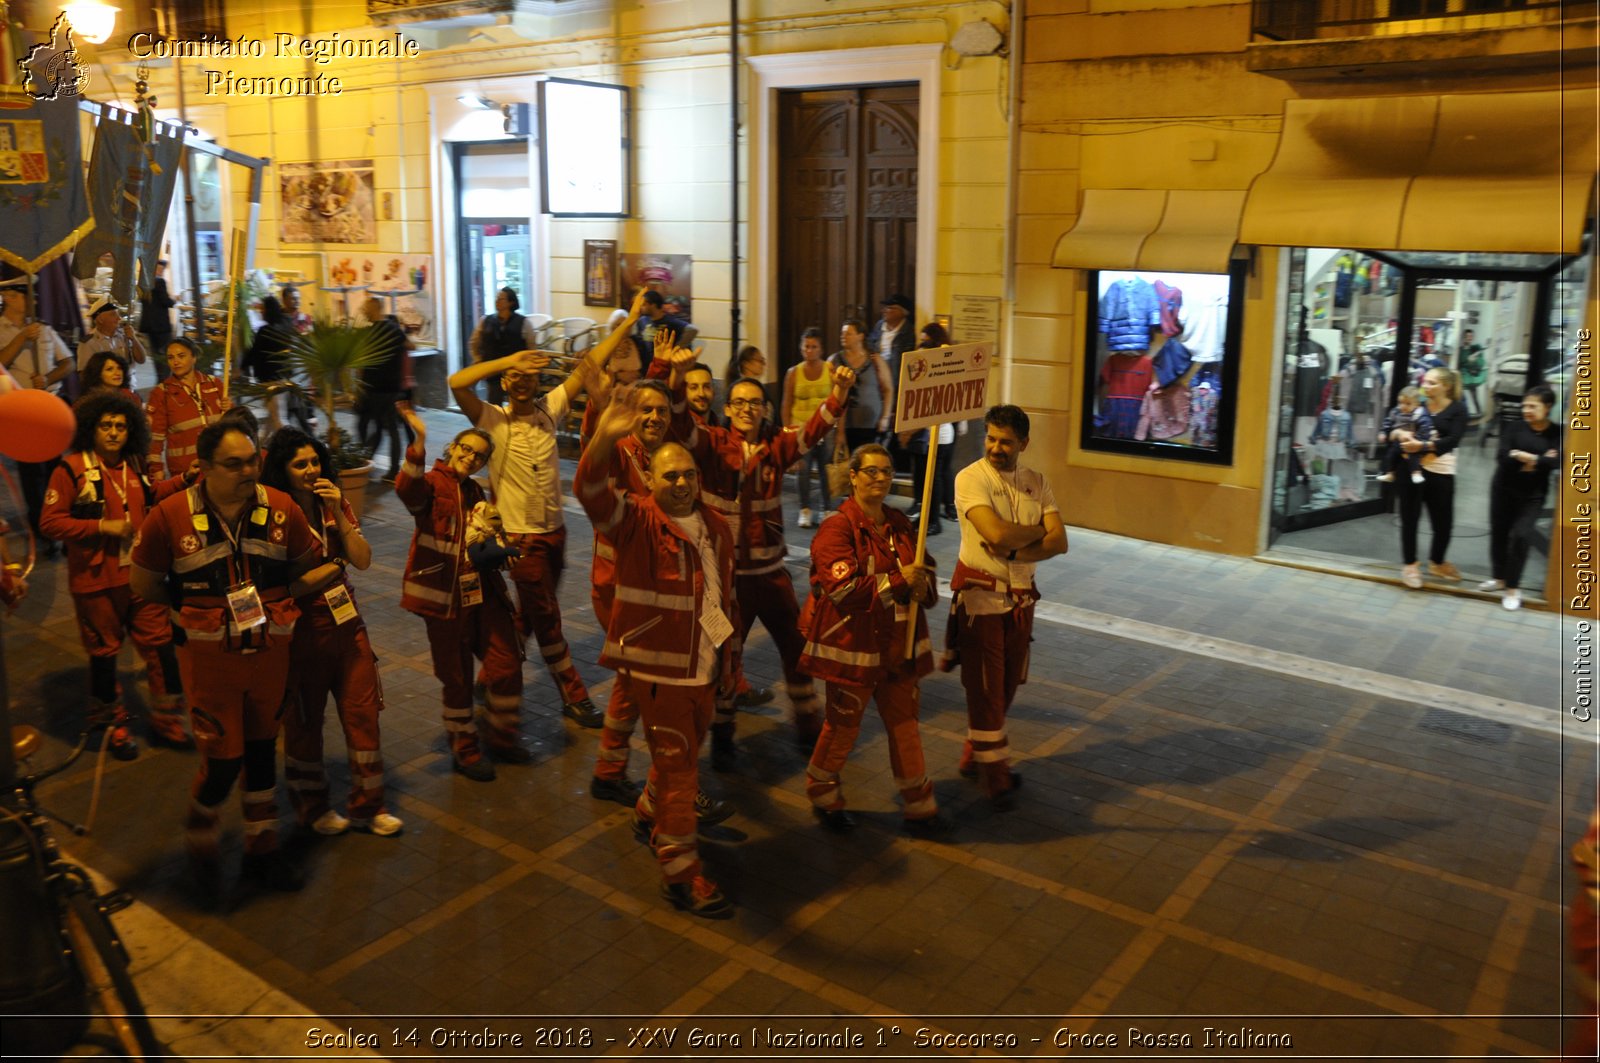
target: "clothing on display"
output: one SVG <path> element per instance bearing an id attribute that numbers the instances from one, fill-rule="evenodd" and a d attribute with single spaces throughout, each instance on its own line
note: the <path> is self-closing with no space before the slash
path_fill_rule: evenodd
<path id="1" fill-rule="evenodd" d="M 1167 285 L 1164 281 L 1158 280 L 1153 284 L 1158 303 L 1159 313 L 1159 322 L 1162 332 L 1170 338 L 1181 334 L 1182 328 L 1179 312 L 1183 305 L 1183 294 L 1181 289 Z"/>
<path id="2" fill-rule="evenodd" d="M 1214 364 L 1200 366 L 1190 384 L 1190 405 L 1189 420 L 1191 445 L 1196 447 L 1215 448 L 1217 444 L 1218 407 L 1221 391 L 1221 379 Z"/>
<path id="3" fill-rule="evenodd" d="M 1138 428 L 1142 406 L 1153 375 L 1153 362 L 1148 354 L 1110 354 L 1101 370 L 1100 379 L 1103 389 L 1099 415 L 1096 419 L 1098 434 L 1107 438 L 1130 439 L 1135 437 Z"/>
<path id="4" fill-rule="evenodd" d="M 1189 430 L 1191 399 L 1189 387 L 1179 383 L 1164 388 L 1153 382 L 1143 401 L 1139 425 L 1133 438 L 1163 441 L 1176 438 Z"/>
<path id="5" fill-rule="evenodd" d="M 1112 352 L 1145 351 L 1149 349 L 1151 329 L 1161 325 L 1160 306 L 1154 285 L 1138 277 L 1115 281 L 1101 298 L 1099 308 L 1099 332 L 1106 336 L 1107 348 Z"/>
<path id="6" fill-rule="evenodd" d="M 1227 322 L 1228 305 L 1225 294 L 1190 301 L 1185 314 L 1185 330 L 1181 338 L 1195 363 L 1219 362 L 1223 359 Z"/>
<path id="7" fill-rule="evenodd" d="M 1192 360 L 1189 350 L 1177 339 L 1168 339 L 1153 357 L 1153 365 L 1158 386 L 1164 388 L 1183 377 L 1189 370 Z"/>
<path id="8" fill-rule="evenodd" d="M 1319 414 L 1316 428 L 1312 436 L 1312 443 L 1327 440 L 1346 445 L 1353 445 L 1353 419 L 1350 411 L 1329 407 Z"/>

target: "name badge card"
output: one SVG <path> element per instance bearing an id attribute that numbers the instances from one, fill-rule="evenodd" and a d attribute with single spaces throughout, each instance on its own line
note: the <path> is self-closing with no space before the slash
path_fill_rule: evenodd
<path id="1" fill-rule="evenodd" d="M 721 647 L 732 635 L 735 630 L 721 608 L 705 610 L 700 615 L 700 623 L 714 646 Z"/>
<path id="2" fill-rule="evenodd" d="M 345 585 L 342 581 L 327 589 L 324 593 L 324 598 L 337 624 L 343 624 L 357 617 L 357 610 Z"/>
<path id="3" fill-rule="evenodd" d="M 266 620 L 263 604 L 253 583 L 246 583 L 227 591 L 226 599 L 231 625 L 236 632 L 241 632 L 264 625 Z"/>
<path id="4" fill-rule="evenodd" d="M 460 582 L 461 603 L 463 607 L 470 607 L 480 605 L 483 600 L 483 595 L 481 579 L 479 573 L 473 569 L 461 573 Z"/>

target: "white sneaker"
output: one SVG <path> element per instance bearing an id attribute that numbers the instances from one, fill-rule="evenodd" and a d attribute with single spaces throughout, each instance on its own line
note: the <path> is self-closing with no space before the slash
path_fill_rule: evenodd
<path id="1" fill-rule="evenodd" d="M 1503 581 L 1499 579 L 1489 579 L 1478 584 L 1477 589 L 1482 592 L 1491 592 L 1505 589 L 1505 585 Z"/>
<path id="2" fill-rule="evenodd" d="M 1425 478 L 1423 473 L 1419 471 L 1411 473 L 1411 479 L 1414 484 L 1421 484 L 1425 482 Z"/>
<path id="3" fill-rule="evenodd" d="M 378 836 L 392 836 L 403 829 L 403 821 L 388 812 L 380 812 L 369 819 L 353 821 L 352 825 L 357 829 L 365 831 Z"/>
<path id="4" fill-rule="evenodd" d="M 1403 566 L 1402 575 L 1402 581 L 1405 586 L 1411 589 L 1420 589 L 1423 585 L 1423 579 L 1421 575 L 1419 565 L 1415 564 Z"/>
<path id="5" fill-rule="evenodd" d="M 312 829 L 321 835 L 332 836 L 341 834 L 348 830 L 351 824 L 349 820 L 334 809 L 329 809 L 316 819 L 312 824 Z"/>
<path id="6" fill-rule="evenodd" d="M 810 508 L 802 508 L 799 512 L 797 523 L 798 527 L 803 528 L 811 528 L 814 517 Z"/>
<path id="7" fill-rule="evenodd" d="M 1521 608 L 1522 602 L 1519 590 L 1515 589 L 1509 589 L 1504 594 L 1501 601 L 1502 608 L 1508 611 L 1515 611 Z"/>
<path id="8" fill-rule="evenodd" d="M 1393 473 L 1383 473 L 1376 476 L 1375 479 L 1380 482 L 1391 483 L 1395 482 L 1395 477 Z"/>

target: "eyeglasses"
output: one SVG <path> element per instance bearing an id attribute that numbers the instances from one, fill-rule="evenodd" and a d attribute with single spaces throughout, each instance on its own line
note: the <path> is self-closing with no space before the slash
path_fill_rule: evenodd
<path id="1" fill-rule="evenodd" d="M 893 468 L 889 466 L 864 466 L 855 470 L 856 474 L 872 479 L 887 478 L 892 478 L 894 473 Z"/>
<path id="2" fill-rule="evenodd" d="M 766 400 L 756 399 L 735 399 L 728 402 L 729 407 L 736 410 L 759 410 L 764 409 L 767 405 Z"/>
<path id="3" fill-rule="evenodd" d="M 455 444 L 457 450 L 469 457 L 473 462 L 481 464 L 487 460 L 488 454 L 486 450 L 479 450 L 463 443 Z"/>

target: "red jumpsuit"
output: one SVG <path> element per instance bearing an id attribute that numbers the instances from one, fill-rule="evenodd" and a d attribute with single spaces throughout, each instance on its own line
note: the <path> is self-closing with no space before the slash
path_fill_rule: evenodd
<path id="1" fill-rule="evenodd" d="M 215 378 L 193 371 L 184 382 L 171 376 L 152 389 L 145 410 L 150 425 L 151 441 L 147 465 L 152 480 L 185 472 L 196 457 L 196 444 L 201 430 L 209 423 L 216 420 L 227 406 L 220 382 Z"/>
<path id="2" fill-rule="evenodd" d="M 816 735 L 818 706 L 811 676 L 798 666 L 804 645 L 799 632 L 799 606 L 784 561 L 787 550 L 783 534 L 782 487 L 784 471 L 822 440 L 844 408 L 832 392 L 801 429 L 764 425 L 754 445 L 730 429 L 703 425 L 689 415 L 681 388 L 674 396 L 673 436 L 682 440 L 693 454 L 701 473 L 701 501 L 724 517 L 732 529 L 736 545 L 737 591 L 744 639 L 759 616 L 778 649 L 799 735 L 809 744 Z M 731 703 L 721 707 L 714 728 L 720 741 L 732 741 L 735 713 Z"/>
<path id="3" fill-rule="evenodd" d="M 289 646 L 299 611 L 289 593 L 291 568 L 312 556 L 318 546 L 302 513 L 287 494 L 257 484 L 255 502 L 247 507 L 235 533 L 206 501 L 203 483 L 164 499 L 147 518 L 135 539 L 132 561 L 140 568 L 166 577 L 173 605 L 172 622 L 184 636 L 178 655 L 195 739 L 205 758 L 194 781 L 193 794 L 201 794 L 209 761 L 242 759 L 247 741 L 268 741 L 277 738 L 289 661 Z M 276 788 L 242 791 L 246 852 L 261 853 L 277 848 Z M 242 628 L 229 617 L 227 591 L 246 582 L 255 585 L 265 617 L 263 624 Z M 191 848 L 214 854 L 217 842 L 217 811 L 197 801 L 192 802 L 187 827 Z"/>
<path id="4" fill-rule="evenodd" d="M 610 780 L 625 779 L 630 740 L 639 716 L 639 707 L 620 678 L 614 683 L 607 703 L 594 772 L 596 778 Z M 597 526 L 593 533 L 593 548 L 591 601 L 602 631 L 608 630 L 615 591 L 616 552 L 612 543 Z M 609 479 L 633 495 L 649 495 L 646 477 L 649 460 L 643 446 L 635 436 L 628 436 L 618 442 L 612 453 Z"/>
<path id="5" fill-rule="evenodd" d="M 698 788 L 697 757 L 711 718 L 715 684 L 728 684 L 735 673 L 739 646 L 737 604 L 726 592 L 733 584 L 733 550 L 730 530 L 715 512 L 697 505 L 707 538 L 697 543 L 646 494 L 629 494 L 616 479 L 595 479 L 589 453 L 584 454 L 575 477 L 576 493 L 599 534 L 603 534 L 616 546 L 615 593 L 600 663 L 619 672 L 617 683 L 638 706 L 653 760 L 647 785 L 636 806 L 637 816 L 653 822 L 652 843 L 666 883 L 690 882 L 700 874 L 694 801 Z M 731 632 L 722 643 L 706 650 L 715 663 L 705 668 L 701 649 L 708 639 L 706 551 L 715 558 L 722 613 Z"/>
<path id="6" fill-rule="evenodd" d="M 443 719 L 453 756 L 463 764 L 475 762 L 481 755 L 472 707 L 473 659 L 481 660 L 487 693 L 488 741 L 491 750 L 516 744 L 521 700 L 521 648 L 504 582 L 498 572 L 477 573 L 465 555 L 466 521 L 473 507 L 484 498 L 481 487 L 471 479 L 460 480 L 442 459 L 424 474 L 422 447 L 412 443 L 396 480 L 396 493 L 416 522 L 403 581 L 402 608 L 425 618 L 435 675 L 442 684 Z M 463 581 L 476 577 L 482 602 L 468 605 L 463 601 Z"/>
<path id="7" fill-rule="evenodd" d="M 159 654 L 174 641 L 166 607 L 134 596 L 129 585 L 131 550 L 124 551 L 124 540 L 100 534 L 99 520 L 126 520 L 138 528 L 157 502 L 184 488 L 182 476 L 152 485 L 135 460 L 127 460 L 114 468 L 104 466 L 91 451 L 68 454 L 52 473 L 40 521 L 42 534 L 66 543 L 69 580 L 81 641 L 91 657 L 116 659 L 125 634 L 130 636 L 146 665 L 151 697 L 151 726 L 163 740 L 186 745 L 181 689 L 170 689 Z M 114 704 L 98 707 L 120 720 L 126 716 L 119 696 Z"/>
<path id="8" fill-rule="evenodd" d="M 351 781 L 348 811 L 351 820 L 369 820 L 384 810 L 384 775 L 379 732 L 379 715 L 384 705 L 375 655 L 363 619 L 357 614 L 340 623 L 328 601 L 329 593 L 347 595 L 354 610 L 354 590 L 347 575 L 330 588 L 296 599 L 301 612 L 290 649 L 291 677 L 283 715 L 285 777 L 299 822 L 308 826 L 330 808 L 328 782 L 323 763 L 323 727 L 327 698 L 332 693 L 345 738 Z M 332 508 L 319 499 L 317 524 L 311 529 L 319 541 L 318 564 L 346 555 Z M 340 498 L 344 519 L 353 529 L 359 523 L 347 500 Z"/>
<path id="9" fill-rule="evenodd" d="M 934 667 L 924 608 L 917 609 L 914 655 L 906 657 L 906 629 L 911 588 L 899 567 L 915 560 L 916 534 L 902 512 L 886 507 L 884 524 L 876 526 L 852 497 L 823 522 L 812 542 L 811 593 L 799 623 L 806 641 L 799 667 L 826 683 L 826 717 L 807 770 L 807 794 L 816 809 L 833 811 L 845 808 L 840 773 L 858 738 L 867 702 L 874 701 L 887 731 L 891 768 L 907 820 L 927 820 L 937 815 L 937 803 L 926 770 L 919 729 L 919 679 Z"/>

